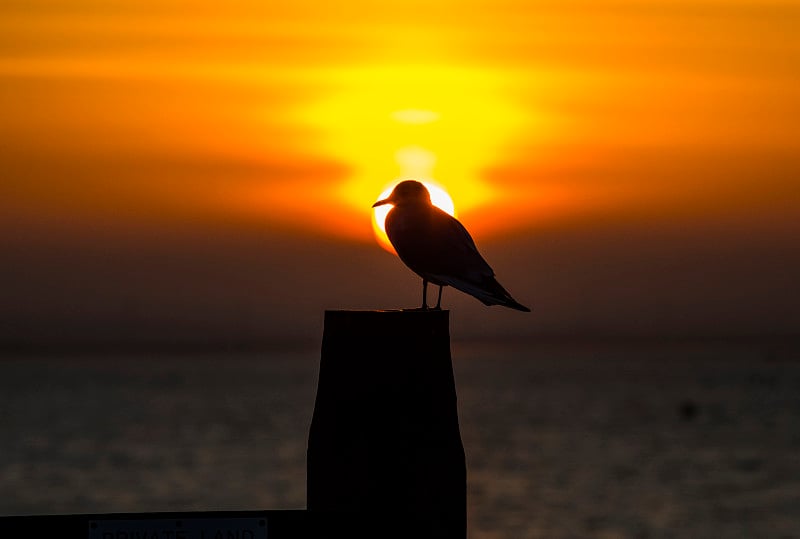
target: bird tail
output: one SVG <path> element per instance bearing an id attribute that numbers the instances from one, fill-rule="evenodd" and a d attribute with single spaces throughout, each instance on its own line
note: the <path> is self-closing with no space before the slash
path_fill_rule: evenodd
<path id="1" fill-rule="evenodd" d="M 521 304 L 509 296 L 506 301 L 502 303 L 498 303 L 498 305 L 502 305 L 519 311 L 526 312 L 531 312 L 530 308 L 526 306 Z"/>
<path id="2" fill-rule="evenodd" d="M 488 277 L 479 283 L 475 283 L 451 278 L 447 279 L 447 283 L 455 288 L 473 296 L 486 305 L 499 305 L 525 312 L 531 312 L 530 308 L 526 307 L 515 300 L 500 284 L 494 277 Z"/>

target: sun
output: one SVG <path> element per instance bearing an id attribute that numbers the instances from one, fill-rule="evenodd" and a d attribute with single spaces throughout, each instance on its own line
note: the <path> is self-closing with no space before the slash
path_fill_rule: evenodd
<path id="1" fill-rule="evenodd" d="M 372 221 L 374 234 L 380 246 L 392 253 L 396 253 L 391 244 L 385 231 L 385 221 L 386 217 L 393 206 L 390 204 L 385 204 L 374 208 Z M 430 194 L 432 204 L 441 209 L 450 215 L 455 217 L 455 209 L 453 200 L 444 188 L 428 180 L 418 180 L 427 188 Z M 385 189 L 384 189 L 376 200 L 381 200 L 388 197 L 394 188 L 401 180 L 397 180 Z"/>

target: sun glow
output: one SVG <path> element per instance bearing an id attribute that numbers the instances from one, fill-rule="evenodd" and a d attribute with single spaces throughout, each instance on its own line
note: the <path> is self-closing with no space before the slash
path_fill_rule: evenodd
<path id="1" fill-rule="evenodd" d="M 389 252 L 396 253 L 389 240 L 385 230 L 385 220 L 389 212 L 394 207 L 390 204 L 386 204 L 374 208 L 372 222 L 375 237 L 379 244 Z M 446 212 L 452 216 L 456 217 L 454 202 L 448 193 L 441 187 L 435 183 L 428 180 L 420 180 L 430 193 L 432 204 Z M 381 200 L 387 198 L 391 193 L 395 186 L 402 180 L 398 180 L 382 191 L 380 195 L 376 200 Z"/>
<path id="2" fill-rule="evenodd" d="M 485 171 L 493 167 L 525 117 L 505 95 L 503 75 L 492 70 L 438 65 L 403 64 L 387 66 L 364 66 L 337 70 L 326 75 L 327 90 L 324 98 L 299 110 L 297 120 L 313 129 L 320 152 L 347 167 L 348 178 L 333 185 L 325 197 L 340 202 L 344 210 L 341 216 L 365 215 L 375 200 L 374 195 L 386 181 L 395 178 L 411 178 L 446 185 L 452 196 L 459 201 L 459 212 L 466 213 L 496 203 L 501 194 L 486 180 Z M 339 227 L 339 231 L 352 237 L 364 238 L 364 221 L 349 219 Z M 492 225 L 471 219 L 476 229 Z"/>

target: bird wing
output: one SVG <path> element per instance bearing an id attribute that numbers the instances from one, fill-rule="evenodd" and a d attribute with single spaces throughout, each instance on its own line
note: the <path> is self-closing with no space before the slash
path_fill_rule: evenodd
<path id="1" fill-rule="evenodd" d="M 472 238 L 464 226 L 456 219 L 439 209 L 431 206 L 416 206 L 412 207 L 394 207 L 388 214 L 386 220 L 387 235 L 402 261 L 413 271 L 431 283 L 451 286 L 475 297 L 486 305 L 501 305 L 523 311 L 531 310 L 517 302 L 511 296 L 496 280 L 492 269 L 479 253 Z"/>
<path id="2" fill-rule="evenodd" d="M 472 282 L 480 282 L 487 278 L 494 276 L 494 272 L 478 251 L 474 241 L 467 230 L 459 221 L 438 208 L 429 206 L 424 208 L 393 208 L 387 218 L 386 225 L 387 233 L 398 254 L 406 265 L 420 276 L 438 284 L 448 284 L 449 278 Z"/>
<path id="3" fill-rule="evenodd" d="M 448 276 L 442 276 L 441 280 L 446 284 L 461 291 L 473 296 L 486 305 L 500 305 L 521 311 L 530 312 L 529 308 L 517 302 L 500 284 L 494 277 L 487 277 L 482 282 L 466 281 Z"/>

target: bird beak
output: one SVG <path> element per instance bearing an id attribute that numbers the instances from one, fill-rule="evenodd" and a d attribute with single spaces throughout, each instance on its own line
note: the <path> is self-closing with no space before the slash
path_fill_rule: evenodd
<path id="1" fill-rule="evenodd" d="M 374 208 L 383 205 L 392 203 L 392 200 L 389 198 L 381 200 L 380 200 L 373 204 L 372 207 Z"/>

